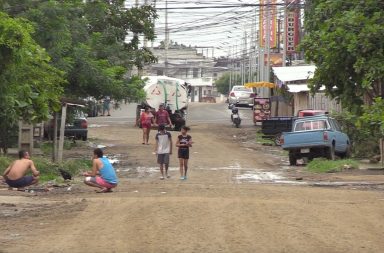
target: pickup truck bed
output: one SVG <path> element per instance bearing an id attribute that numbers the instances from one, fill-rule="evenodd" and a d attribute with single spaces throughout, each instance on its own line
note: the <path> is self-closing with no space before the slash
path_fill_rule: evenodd
<path id="1" fill-rule="evenodd" d="M 297 118 L 293 117 L 272 117 L 263 121 L 262 122 L 261 131 L 265 138 L 274 138 L 274 141 L 276 145 L 280 145 L 280 138 L 282 133 L 285 132 L 290 132 L 292 129 L 292 125 L 294 121 Z"/>

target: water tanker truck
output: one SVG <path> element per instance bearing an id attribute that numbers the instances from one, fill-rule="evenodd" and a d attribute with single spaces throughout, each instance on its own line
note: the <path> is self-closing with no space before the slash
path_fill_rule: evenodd
<path id="1" fill-rule="evenodd" d="M 145 107 L 151 107 L 153 114 L 159 108 L 160 103 L 164 105 L 170 116 L 171 121 L 174 126 L 174 130 L 179 131 L 182 126 L 186 124 L 186 117 L 188 105 L 189 88 L 187 83 L 183 80 L 169 77 L 165 76 L 142 76 L 146 83 L 144 87 L 144 90 L 146 94 L 146 98 L 137 106 L 136 116 L 138 120 L 142 111 L 143 111 Z"/>

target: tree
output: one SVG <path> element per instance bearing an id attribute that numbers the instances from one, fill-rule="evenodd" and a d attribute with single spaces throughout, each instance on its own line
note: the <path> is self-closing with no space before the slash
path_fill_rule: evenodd
<path id="1" fill-rule="evenodd" d="M 65 88 L 65 96 L 69 98 L 83 98 L 92 96 L 98 99 L 107 95 L 117 100 L 140 100 L 143 96 L 144 92 L 131 92 L 137 89 L 137 79 L 127 76 L 127 71 L 136 67 L 141 70 L 145 65 L 157 60 L 147 48 L 140 48 L 139 36 L 144 36 L 149 40 L 154 40 L 154 20 L 157 16 L 154 7 L 147 5 L 129 9 L 124 8 L 124 0 L 96 1 L 70 0 L 72 1 L 19 0 L 15 1 L 3 0 L 3 6 L 10 14 L 28 19 L 34 24 L 36 31 L 34 38 L 52 56 L 52 65 L 65 72 L 65 76 L 68 84 Z M 136 81 L 131 83 L 131 79 Z"/>
<path id="2" fill-rule="evenodd" d="M 229 92 L 230 78 L 231 80 L 230 73 L 224 73 L 219 79 L 215 81 L 215 85 L 217 88 L 218 92 L 224 95 L 227 95 Z M 233 78 L 232 82 L 232 86 L 237 85 L 242 85 L 241 83 L 241 79 L 239 74 L 237 74 L 231 77 Z"/>
<path id="3" fill-rule="evenodd" d="M 384 94 L 384 51 L 384 2 L 373 0 L 352 0 L 348 1 L 338 0 L 311 0 L 306 2 L 307 6 L 305 13 L 305 25 L 306 35 L 300 47 L 305 51 L 306 59 L 315 63 L 317 67 L 313 80 L 311 81 L 312 91 L 317 91 L 323 84 L 326 88 L 326 92 L 332 97 L 338 98 L 344 107 L 357 114 L 362 114 L 362 106 L 365 101 L 372 102 L 374 98 Z"/>
<path id="4" fill-rule="evenodd" d="M 12 134 L 19 119 L 31 122 L 39 122 L 48 118 L 49 108 L 58 108 L 60 104 L 59 99 L 63 91 L 62 86 L 64 84 L 63 73 L 49 64 L 50 59 L 47 53 L 32 38 L 33 28 L 30 23 L 25 20 L 11 18 L 0 11 L 0 114 L 0 146 L 5 153 L 9 145 L 9 139 Z"/>

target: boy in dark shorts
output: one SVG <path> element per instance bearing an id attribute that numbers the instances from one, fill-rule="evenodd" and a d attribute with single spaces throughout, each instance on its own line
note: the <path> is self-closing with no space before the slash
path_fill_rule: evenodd
<path id="1" fill-rule="evenodd" d="M 21 190 L 25 187 L 38 183 L 39 179 L 40 172 L 36 168 L 33 161 L 32 161 L 28 152 L 24 150 L 19 150 L 19 160 L 14 161 L 5 171 L 3 175 L 5 181 L 9 186 L 11 188 L 17 188 Z M 31 173 L 32 171 L 32 175 L 26 175 L 30 169 Z"/>
<path id="2" fill-rule="evenodd" d="M 179 148 L 178 153 L 179 162 L 180 166 L 180 172 L 181 176 L 180 179 L 182 180 L 186 180 L 187 178 L 188 163 L 189 157 L 189 148 L 192 147 L 193 142 L 192 141 L 192 137 L 186 133 L 191 130 L 190 129 L 189 127 L 185 126 L 183 126 L 181 130 L 181 134 L 179 135 L 177 139 L 176 146 L 177 147 Z"/>
<path id="3" fill-rule="evenodd" d="M 169 162 L 169 158 L 172 153 L 172 138 L 170 133 L 165 130 L 165 125 L 160 125 L 158 129 L 158 134 L 157 132 L 156 137 L 155 154 L 157 154 L 157 161 L 160 166 L 161 177 L 159 178 L 163 181 L 165 177 L 169 178 L 168 172 Z M 164 174 L 164 170 L 165 168 L 165 172 Z"/>

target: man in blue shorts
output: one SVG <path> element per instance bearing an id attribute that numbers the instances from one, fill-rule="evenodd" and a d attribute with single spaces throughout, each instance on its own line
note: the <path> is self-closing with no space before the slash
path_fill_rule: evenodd
<path id="1" fill-rule="evenodd" d="M 3 177 L 10 188 L 17 188 L 21 190 L 25 187 L 38 183 L 39 177 L 39 172 L 36 168 L 33 162 L 30 158 L 30 156 L 28 152 L 24 150 L 19 150 L 19 160 L 14 161 L 4 172 Z M 26 175 L 29 170 L 31 170 L 32 175 Z"/>

